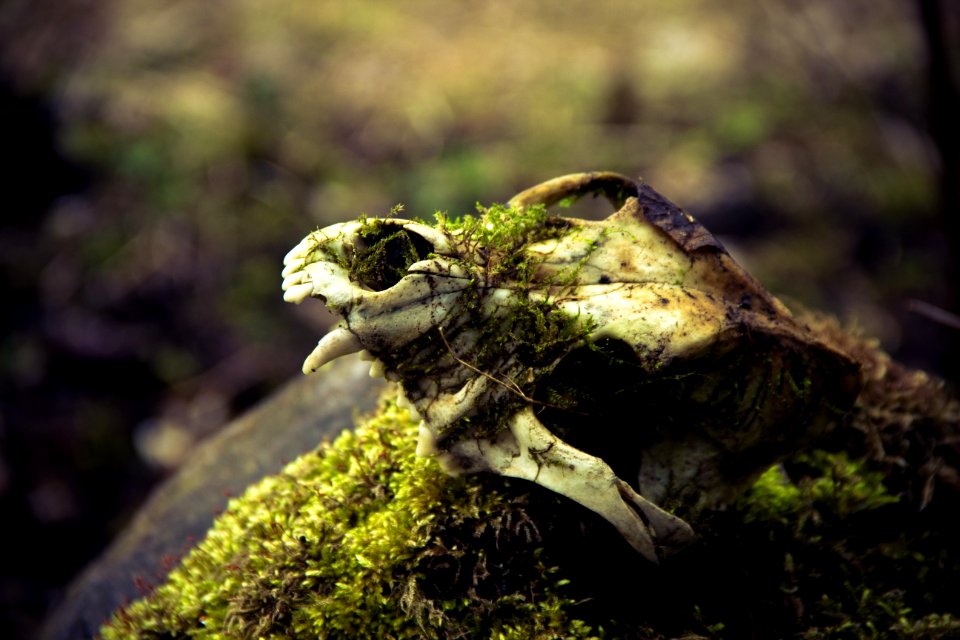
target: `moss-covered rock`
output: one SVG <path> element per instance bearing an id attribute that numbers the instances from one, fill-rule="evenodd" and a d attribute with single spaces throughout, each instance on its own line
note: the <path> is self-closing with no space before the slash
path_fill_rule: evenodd
<path id="1" fill-rule="evenodd" d="M 154 592 L 118 611 L 101 632 L 103 637 L 643 637 L 947 638 L 960 636 L 960 528 L 951 517 L 960 501 L 951 480 L 958 410 L 936 381 L 893 363 L 870 343 L 840 331 L 832 322 L 809 318 L 818 332 L 856 354 L 864 366 L 866 389 L 849 421 L 823 449 L 798 454 L 767 471 L 730 509 L 704 512 L 696 522 L 700 542 L 659 568 L 644 562 L 600 517 L 533 484 L 484 475 L 450 478 L 432 460 L 415 457 L 416 425 L 387 397 L 379 411 L 352 431 L 291 463 L 280 475 L 268 477 L 231 502 L 205 538 Z"/>
<path id="2" fill-rule="evenodd" d="M 479 630 L 494 637 L 589 636 L 589 627 L 570 618 L 571 599 L 563 593 L 565 581 L 543 560 L 535 524 L 524 514 L 524 499 L 497 490 L 487 478 L 451 479 L 432 461 L 414 456 L 417 424 L 388 401 L 377 415 L 332 443 L 293 462 L 280 474 L 266 478 L 231 503 L 204 540 L 152 595 L 120 611 L 103 631 L 105 639 L 135 636 L 272 637 L 419 637 L 432 634 L 474 637 Z"/>

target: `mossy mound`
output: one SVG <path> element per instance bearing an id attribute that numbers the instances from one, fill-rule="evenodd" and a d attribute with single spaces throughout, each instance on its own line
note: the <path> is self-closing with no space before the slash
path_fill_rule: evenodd
<path id="1" fill-rule="evenodd" d="M 573 638 L 589 636 L 587 625 L 570 620 L 566 612 L 574 602 L 563 595 L 565 582 L 543 560 L 535 525 L 524 513 L 524 498 L 496 490 L 490 478 L 449 479 L 433 461 L 415 457 L 417 424 L 389 401 L 377 415 L 329 445 L 299 458 L 278 475 L 268 477 L 231 502 L 203 541 L 153 593 L 118 612 L 101 633 L 104 638 L 143 637 L 338 637 L 415 638 L 433 635 L 460 637 L 554 637 L 559 633 Z"/>
<path id="2" fill-rule="evenodd" d="M 956 494 L 942 491 L 921 510 L 904 484 L 885 470 L 886 460 L 822 451 L 799 454 L 772 468 L 730 509 L 703 513 L 695 523 L 701 541 L 658 568 L 639 558 L 606 522 L 582 508 L 535 485 L 488 475 L 449 478 L 432 461 L 414 456 L 417 426 L 389 398 L 373 418 L 254 486 L 227 507 L 205 539 L 155 591 L 119 611 L 101 631 L 103 638 L 237 637 L 334 638 L 571 638 L 594 637 L 667 638 L 960 638 L 960 526 L 952 523 Z M 877 414 L 861 405 L 852 421 Z"/>

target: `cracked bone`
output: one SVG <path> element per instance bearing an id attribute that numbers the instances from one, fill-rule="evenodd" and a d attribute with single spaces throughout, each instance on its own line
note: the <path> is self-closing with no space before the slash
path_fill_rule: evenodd
<path id="1" fill-rule="evenodd" d="M 687 522 L 661 509 L 638 494 L 626 483 L 619 479 L 604 461 L 572 447 L 554 436 L 536 417 L 529 406 L 512 417 L 509 429 L 502 432 L 494 439 L 469 439 L 459 442 L 437 457 L 447 472 L 472 472 L 485 469 L 504 475 L 531 481 L 577 502 L 601 516 L 611 523 L 632 547 L 651 562 L 657 563 L 672 549 L 684 546 L 696 537 Z"/>

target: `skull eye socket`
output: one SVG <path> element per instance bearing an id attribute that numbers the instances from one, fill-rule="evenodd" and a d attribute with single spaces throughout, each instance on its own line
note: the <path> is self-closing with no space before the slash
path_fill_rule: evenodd
<path id="1" fill-rule="evenodd" d="M 413 264 L 424 259 L 434 252 L 434 246 L 423 237 L 398 224 L 377 220 L 368 222 L 359 232 L 350 269 L 353 279 L 373 291 L 383 291 L 397 284 L 407 273 L 408 268 Z"/>

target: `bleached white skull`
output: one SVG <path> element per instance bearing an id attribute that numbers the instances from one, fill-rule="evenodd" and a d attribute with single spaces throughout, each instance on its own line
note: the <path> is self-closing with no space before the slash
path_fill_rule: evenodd
<path id="1" fill-rule="evenodd" d="M 644 184 L 610 172 L 564 176 L 520 193 L 505 207 L 488 208 L 481 217 L 452 221 L 440 216 L 436 225 L 395 218 L 361 220 L 333 225 L 310 234 L 286 256 L 283 286 L 287 302 L 317 297 L 343 318 L 304 361 L 307 373 L 340 356 L 361 350 L 373 360 L 370 372 L 400 383 L 402 399 L 422 421 L 417 452 L 437 457 L 448 473 L 487 471 L 530 480 L 577 501 L 607 519 L 636 550 L 653 562 L 693 540 L 691 526 L 661 506 L 689 516 L 729 498 L 778 458 L 822 433 L 857 394 L 857 369 L 850 359 L 818 342 L 786 309 L 733 261 L 719 243 L 689 215 Z M 590 193 L 605 195 L 618 210 L 603 222 L 546 216 L 545 206 Z"/>

